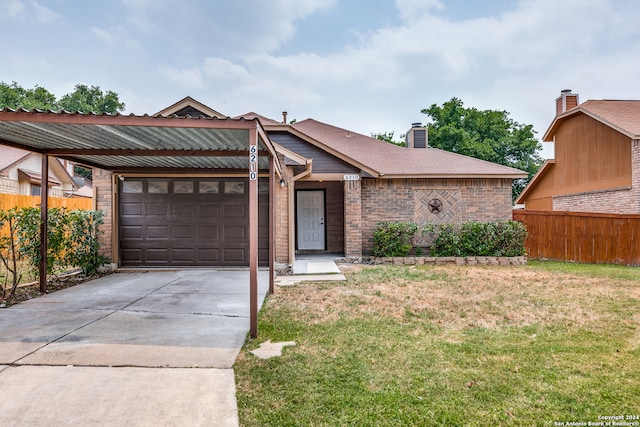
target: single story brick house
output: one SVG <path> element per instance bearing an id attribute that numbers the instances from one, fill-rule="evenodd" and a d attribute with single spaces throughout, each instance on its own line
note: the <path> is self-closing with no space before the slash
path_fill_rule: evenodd
<path id="1" fill-rule="evenodd" d="M 187 97 L 152 116 L 94 115 L 60 112 L 0 111 L 0 143 L 58 157 L 94 167 L 93 180 L 96 207 L 105 212 L 103 252 L 119 266 L 146 267 L 187 266 L 251 266 L 255 248 L 260 263 L 286 269 L 299 253 L 334 253 L 357 259 L 372 252 L 374 228 L 379 221 L 413 221 L 417 224 L 509 220 L 512 212 L 511 181 L 528 176 L 523 171 L 428 147 L 427 129 L 418 125 L 409 129 L 406 148 L 311 119 L 291 123 L 270 119 L 253 112 L 230 118 L 191 98 Z"/>
<path id="2" fill-rule="evenodd" d="M 275 190 L 275 258 L 281 269 L 290 265 L 298 253 L 328 253 L 343 254 L 348 258 L 358 258 L 371 253 L 373 246 L 373 231 L 379 221 L 412 221 L 421 224 L 471 221 L 494 221 L 511 219 L 511 184 L 513 179 L 526 177 L 526 173 L 515 169 L 428 147 L 425 127 L 413 127 L 409 132 L 409 148 L 396 146 L 368 136 L 310 119 L 287 124 L 285 112 L 281 122 L 253 113 L 247 113 L 233 119 L 258 119 L 273 144 L 282 168 L 282 176 Z M 146 244 L 140 240 L 137 228 L 130 228 L 130 220 L 142 226 L 144 220 L 130 216 L 129 195 L 122 193 L 118 202 L 120 209 L 120 263 L 125 265 L 150 264 L 139 249 Z M 203 117 L 225 119 L 224 115 L 188 97 L 159 112 L 155 116 Z M 260 259 L 265 261 L 268 245 L 267 232 L 268 188 L 265 182 L 260 187 Z M 136 178 L 143 192 L 153 191 L 159 177 L 150 175 Z M 167 188 L 179 182 L 198 179 L 199 175 L 167 177 Z M 231 265 L 242 262 L 242 257 L 222 256 L 216 262 Z M 226 192 L 231 178 L 219 177 L 220 192 Z M 136 212 L 150 214 L 153 208 L 136 205 Z M 133 178 L 123 174 L 121 184 L 130 182 Z M 127 239 L 127 232 L 134 232 L 135 239 Z M 131 258 L 126 254 L 132 249 Z"/>

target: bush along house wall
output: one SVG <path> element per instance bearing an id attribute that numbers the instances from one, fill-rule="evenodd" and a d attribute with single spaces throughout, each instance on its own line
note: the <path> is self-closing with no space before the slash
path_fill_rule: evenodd
<path id="1" fill-rule="evenodd" d="M 460 224 L 445 224 L 441 225 L 429 224 L 420 228 L 415 223 L 401 222 L 380 222 L 374 233 L 374 256 L 369 258 L 369 261 L 377 264 L 412 265 L 441 265 L 446 264 L 469 265 L 522 265 L 526 263 L 525 251 L 526 227 L 521 223 L 512 221 L 490 222 L 480 222 L 473 221 Z M 416 247 L 415 242 L 426 240 L 430 242 L 427 248 Z M 424 252 L 427 256 L 421 256 Z"/>

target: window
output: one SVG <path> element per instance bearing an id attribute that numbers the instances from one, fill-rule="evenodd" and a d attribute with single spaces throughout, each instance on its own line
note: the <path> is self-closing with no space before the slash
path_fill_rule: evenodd
<path id="1" fill-rule="evenodd" d="M 148 186 L 148 193 L 153 194 L 167 194 L 168 192 L 168 181 L 157 181 L 153 180 L 155 181 L 149 181 Z"/>
<path id="2" fill-rule="evenodd" d="M 229 182 L 225 182 L 225 187 L 224 192 L 227 194 L 242 194 L 245 192 L 244 187 L 244 182 L 240 182 L 228 181 Z"/>
<path id="3" fill-rule="evenodd" d="M 174 194 L 192 194 L 193 192 L 193 182 L 191 181 L 176 181 L 173 183 L 174 189 Z"/>
<path id="4" fill-rule="evenodd" d="M 41 185 L 33 184 L 31 184 L 31 195 L 34 196 L 41 196 Z"/>
<path id="5" fill-rule="evenodd" d="M 122 184 L 122 192 L 125 193 L 142 193 L 143 191 L 143 182 L 141 181 L 123 181 Z"/>
<path id="6" fill-rule="evenodd" d="M 215 194 L 219 193 L 219 182 L 217 181 L 200 181 L 199 184 L 199 193 L 202 194 Z"/>

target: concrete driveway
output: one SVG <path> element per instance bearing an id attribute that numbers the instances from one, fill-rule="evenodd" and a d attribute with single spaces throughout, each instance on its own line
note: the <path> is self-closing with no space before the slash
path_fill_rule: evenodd
<path id="1" fill-rule="evenodd" d="M 244 270 L 194 270 L 154 271 L 139 273 L 117 273 L 0 310 L 0 426 L 53 426 L 64 425 L 157 426 L 238 425 L 233 365 L 249 329 L 249 272 Z M 268 271 L 260 271 L 258 278 L 260 307 L 268 288 Z"/>

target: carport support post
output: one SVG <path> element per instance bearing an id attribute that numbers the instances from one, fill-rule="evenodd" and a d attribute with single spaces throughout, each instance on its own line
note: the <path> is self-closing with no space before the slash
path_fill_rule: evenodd
<path id="1" fill-rule="evenodd" d="M 49 170 L 48 166 L 49 160 L 49 156 L 43 153 L 42 158 L 41 183 L 41 201 L 40 205 L 41 209 L 40 244 L 39 278 L 39 287 L 42 294 L 46 293 L 47 287 L 47 257 L 48 235 L 48 192 Z"/>
<path id="2" fill-rule="evenodd" d="M 249 164 L 249 256 L 250 278 L 250 338 L 257 338 L 258 285 L 257 280 L 258 250 L 258 151 L 257 146 L 258 132 L 257 128 L 249 131 L 249 155 L 250 159 Z"/>
<path id="3" fill-rule="evenodd" d="M 275 160 L 273 156 L 270 157 L 269 176 L 269 294 L 274 294 L 275 269 L 275 190 L 275 178 L 276 180 L 275 171 Z"/>

